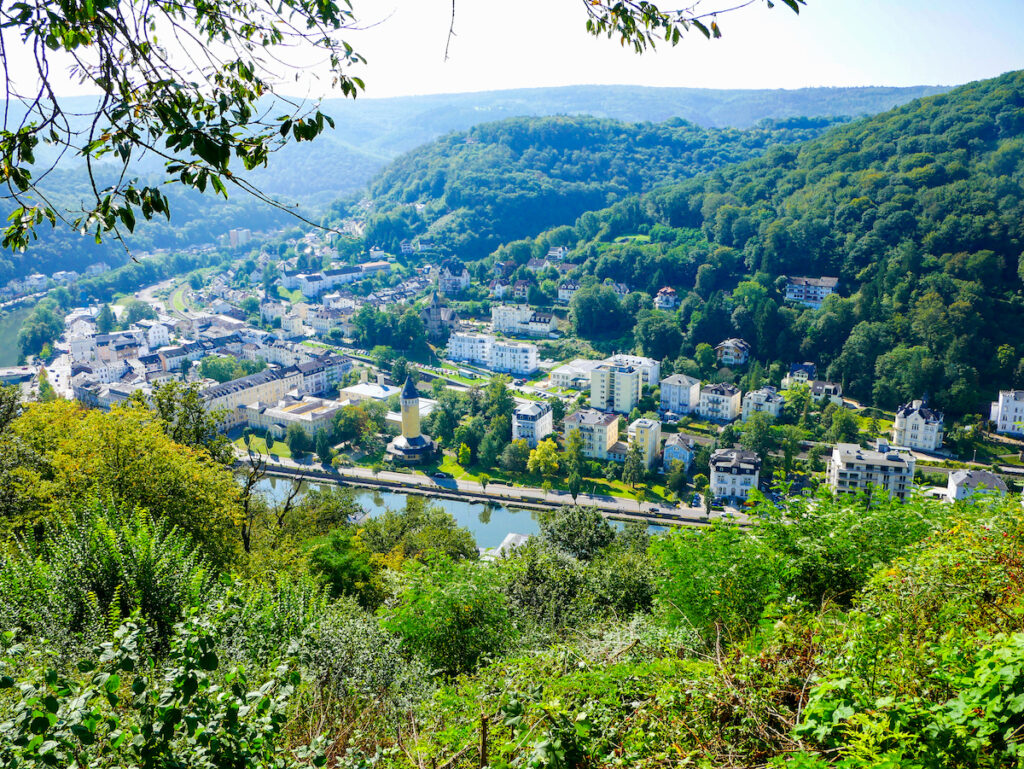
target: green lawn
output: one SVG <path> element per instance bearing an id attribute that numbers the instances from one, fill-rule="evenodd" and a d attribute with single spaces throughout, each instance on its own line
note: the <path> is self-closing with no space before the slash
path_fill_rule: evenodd
<path id="1" fill-rule="evenodd" d="M 280 298 L 287 300 L 293 303 L 298 303 L 305 302 L 306 298 L 299 289 L 297 289 L 290 291 L 286 289 L 282 286 L 278 285 L 277 288 L 278 294 Z"/>
<path id="2" fill-rule="evenodd" d="M 492 481 L 508 485 L 516 485 L 540 488 L 545 479 L 528 476 L 513 476 L 497 467 L 485 470 L 475 466 L 465 468 L 458 464 L 453 456 L 445 454 L 440 462 L 422 468 L 423 472 L 428 475 L 439 470 L 450 474 L 457 480 L 479 482 L 480 474 L 487 474 Z M 604 495 L 630 499 L 636 499 L 633 490 L 620 481 L 609 481 L 603 478 L 585 477 L 581 488 L 583 493 Z M 667 502 L 672 494 L 662 485 L 656 484 L 646 488 L 646 502 Z M 564 478 L 551 478 L 552 490 L 568 491 Z"/>
<path id="3" fill-rule="evenodd" d="M 170 302 L 172 309 L 180 313 L 186 312 L 189 308 L 184 298 L 185 291 L 188 290 L 188 285 L 183 283 L 176 288 L 170 297 Z"/>
<path id="4" fill-rule="evenodd" d="M 269 452 L 264 437 L 253 434 L 250 439 L 250 444 L 254 451 L 258 451 L 264 454 L 274 455 L 285 458 L 291 458 L 291 454 L 287 444 L 282 441 L 275 441 L 270 448 Z M 244 438 L 240 437 L 234 441 L 235 445 L 244 450 L 246 447 Z"/>

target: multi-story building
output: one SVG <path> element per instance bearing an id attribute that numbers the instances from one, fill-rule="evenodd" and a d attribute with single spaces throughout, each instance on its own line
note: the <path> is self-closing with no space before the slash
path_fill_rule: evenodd
<path id="1" fill-rule="evenodd" d="M 675 374 L 661 380 L 660 385 L 661 412 L 681 415 L 690 413 L 699 406 L 701 386 L 700 380 L 694 377 L 683 374 Z"/>
<path id="2" fill-rule="evenodd" d="M 254 374 L 207 388 L 202 393 L 207 411 L 222 412 L 221 428 L 228 429 L 245 422 L 246 418 L 241 408 L 257 401 L 276 403 L 283 399 L 288 392 L 301 386 L 303 375 L 297 367 L 268 369 Z"/>
<path id="3" fill-rule="evenodd" d="M 654 304 L 657 309 L 667 311 L 672 310 L 678 307 L 680 302 L 678 294 L 672 287 L 664 287 L 659 290 L 654 298 Z"/>
<path id="4" fill-rule="evenodd" d="M 329 353 L 308 361 L 295 364 L 302 375 L 302 381 L 298 389 L 299 395 L 319 395 L 330 390 L 340 383 L 345 374 L 352 370 L 353 362 L 350 358 Z"/>
<path id="5" fill-rule="evenodd" d="M 739 389 L 734 385 L 727 383 L 705 385 L 701 390 L 697 412 L 698 416 L 703 419 L 719 422 L 730 422 L 736 419 L 741 413 L 741 394 Z"/>
<path id="6" fill-rule="evenodd" d="M 749 359 L 751 347 L 745 340 L 737 338 L 730 338 L 719 343 L 715 348 L 717 358 L 720 363 L 725 366 L 737 366 L 746 364 Z"/>
<path id="7" fill-rule="evenodd" d="M 453 296 L 458 294 L 470 285 L 470 275 L 464 264 L 455 259 L 447 259 L 440 265 L 438 277 L 438 289 L 441 294 L 447 296 Z"/>
<path id="8" fill-rule="evenodd" d="M 747 392 L 742 399 L 742 421 L 747 421 L 754 413 L 765 413 L 773 419 L 777 419 L 780 415 L 785 402 L 783 397 L 774 387 L 765 386 L 758 390 Z"/>
<path id="9" fill-rule="evenodd" d="M 820 308 L 826 297 L 837 291 L 838 277 L 789 277 L 785 293 L 786 300 L 793 301 L 815 309 Z"/>
<path id="10" fill-rule="evenodd" d="M 695 443 L 693 439 L 678 433 L 669 435 L 665 442 L 663 450 L 663 469 L 666 473 L 672 470 L 673 463 L 679 461 L 685 470 L 688 471 L 693 462 L 695 454 Z"/>
<path id="11" fill-rule="evenodd" d="M 344 406 L 341 402 L 306 396 L 301 398 L 288 395 L 272 405 L 259 401 L 252 402 L 240 409 L 242 419 L 248 426 L 260 431 L 268 429 L 277 437 L 284 437 L 290 424 L 297 424 L 311 439 L 320 429 L 330 432 L 334 419 Z"/>
<path id="12" fill-rule="evenodd" d="M 913 455 L 895 450 L 883 441 L 878 441 L 877 450 L 866 450 L 855 444 L 839 443 L 834 447 L 827 474 L 828 484 L 835 494 L 854 494 L 877 487 L 900 500 L 906 500 L 912 492 L 915 461 Z"/>
<path id="13" fill-rule="evenodd" d="M 578 430 L 581 435 L 583 443 L 583 455 L 589 458 L 603 460 L 608 459 L 610 451 L 618 441 L 618 416 L 590 409 L 578 411 L 566 417 L 564 421 L 564 436 L 567 441 L 571 433 Z"/>
<path id="14" fill-rule="evenodd" d="M 943 440 L 943 429 L 944 421 L 943 414 L 925 406 L 922 400 L 915 400 L 910 403 L 902 405 L 896 410 L 894 424 L 893 441 L 895 445 L 923 451 L 935 451 L 941 448 Z"/>
<path id="15" fill-rule="evenodd" d="M 539 442 L 551 434 L 553 430 L 553 415 L 551 405 L 545 402 L 531 401 L 529 403 L 517 405 L 513 413 L 512 424 L 512 440 L 525 439 L 531 448 L 535 448 Z"/>
<path id="16" fill-rule="evenodd" d="M 490 365 L 492 353 L 492 347 L 496 338 L 492 335 L 472 332 L 453 332 L 449 337 L 448 341 L 447 356 L 450 360 L 470 363 L 482 366 Z"/>
<path id="17" fill-rule="evenodd" d="M 616 366 L 631 366 L 641 371 L 643 384 L 650 387 L 657 387 L 660 381 L 660 361 L 645 357 L 626 354 L 616 353 L 603 361 Z"/>
<path id="18" fill-rule="evenodd" d="M 652 469 L 656 464 L 659 454 L 661 435 L 661 425 L 659 421 L 647 418 L 639 418 L 630 424 L 628 428 L 629 445 L 639 444 L 644 464 L 648 469 Z"/>
<path id="19" fill-rule="evenodd" d="M 1011 435 L 1024 436 L 1024 390 L 1005 390 L 999 392 L 998 400 L 991 403 L 990 419 L 995 425 L 997 433 Z"/>
<path id="20" fill-rule="evenodd" d="M 601 361 L 585 359 L 577 359 L 561 365 L 551 371 L 552 386 L 582 390 L 589 387 L 593 369 L 600 365 Z"/>
<path id="21" fill-rule="evenodd" d="M 521 376 L 528 376 L 539 370 L 539 356 L 537 346 L 533 344 L 503 340 L 495 340 L 491 347 L 489 364 L 491 369 L 497 372 L 506 372 Z"/>
<path id="22" fill-rule="evenodd" d="M 812 362 L 804 362 L 791 364 L 788 374 L 784 377 L 781 383 L 783 389 L 788 389 L 794 385 L 808 385 L 809 382 L 817 379 L 817 372 L 816 365 Z"/>
<path id="23" fill-rule="evenodd" d="M 957 501 L 969 498 L 977 494 L 1002 497 L 1006 495 L 1007 489 L 1006 483 L 997 475 L 985 470 L 966 470 L 962 469 L 949 473 L 947 484 L 947 496 L 950 501 Z"/>
<path id="24" fill-rule="evenodd" d="M 536 312 L 526 305 L 494 305 L 491 309 L 491 320 L 493 332 L 499 333 L 537 337 L 546 336 L 557 329 L 557 322 L 551 313 Z"/>
<path id="25" fill-rule="evenodd" d="M 581 288 L 578 281 L 567 279 L 559 284 L 557 291 L 557 301 L 564 304 L 568 304 L 577 291 Z"/>
<path id="26" fill-rule="evenodd" d="M 620 366 L 602 362 L 591 371 L 590 407 L 598 410 L 627 414 L 639 404 L 642 388 L 642 376 L 640 370 L 631 366 Z"/>
<path id="27" fill-rule="evenodd" d="M 843 405 L 842 390 L 842 384 L 819 380 L 813 380 L 808 383 L 810 394 L 812 400 L 819 403 L 827 401 L 838 406 Z"/>
<path id="28" fill-rule="evenodd" d="M 715 498 L 732 499 L 743 501 L 747 500 L 751 491 L 758 488 L 761 460 L 755 452 L 731 448 L 716 449 L 710 460 L 710 492 Z"/>

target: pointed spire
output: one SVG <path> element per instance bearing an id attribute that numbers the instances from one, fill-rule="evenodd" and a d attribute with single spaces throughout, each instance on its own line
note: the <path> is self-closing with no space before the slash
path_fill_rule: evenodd
<path id="1" fill-rule="evenodd" d="M 403 388 L 401 395 L 401 399 L 404 400 L 418 399 L 420 395 L 411 376 L 408 376 Z"/>

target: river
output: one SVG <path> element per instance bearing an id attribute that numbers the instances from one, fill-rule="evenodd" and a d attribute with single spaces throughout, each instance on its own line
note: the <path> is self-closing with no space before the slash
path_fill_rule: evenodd
<path id="1" fill-rule="evenodd" d="M 23 322 L 32 311 L 34 304 L 29 304 L 0 314 L 0 368 L 16 365 L 19 355 L 19 351 L 17 341 L 18 333 Z"/>
<path id="2" fill-rule="evenodd" d="M 531 535 L 540 531 L 535 512 L 526 510 L 509 508 L 499 504 L 463 501 L 447 499 L 435 499 L 431 501 L 453 516 L 459 524 L 472 532 L 479 547 L 488 548 L 498 547 L 508 533 Z M 355 488 L 355 494 L 358 502 L 370 516 L 377 515 L 388 509 L 399 510 L 404 509 L 408 494 L 396 492 Z M 283 500 L 287 494 L 292 480 L 267 476 L 259 484 L 259 490 L 273 500 Z"/>

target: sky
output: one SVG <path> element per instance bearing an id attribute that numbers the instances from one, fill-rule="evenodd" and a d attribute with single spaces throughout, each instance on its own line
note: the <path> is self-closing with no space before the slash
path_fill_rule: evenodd
<path id="1" fill-rule="evenodd" d="M 607 38 L 595 38 L 586 33 L 584 0 L 455 0 L 454 35 L 444 60 L 454 0 L 352 0 L 362 28 L 348 30 L 343 37 L 369 61 L 350 72 L 366 80 L 366 98 L 533 87 L 598 84 L 720 88 L 786 88 L 873 85 L 956 85 L 1024 67 L 1024 0 L 809 0 L 798 16 L 778 0 L 772 10 L 762 1 L 719 18 L 723 39 L 708 41 L 695 31 L 674 48 L 664 45 L 641 56 Z M 328 79 L 307 78 L 283 85 L 282 92 L 298 96 L 338 96 L 324 85 Z M 35 71 L 23 52 L 12 52 L 13 73 Z M 84 93 L 70 77 L 57 80 L 58 94 Z M 734 4 L 740 0 L 701 0 L 700 9 L 709 10 Z"/>
<path id="2" fill-rule="evenodd" d="M 1024 0 L 809 0 L 798 16 L 779 1 L 772 10 L 761 3 L 720 17 L 723 39 L 708 41 L 695 32 L 674 48 L 663 46 L 640 57 L 614 40 L 593 38 L 585 32 L 586 14 L 581 0 L 455 0 L 455 33 L 446 62 L 443 57 L 452 13 L 451 0 L 354 0 L 357 14 L 371 28 L 351 32 L 346 39 L 369 60 L 362 72 L 367 82 L 367 96 L 375 97 L 580 84 L 624 84 L 720 88 L 793 88 L 817 86 L 960 84 L 1024 67 Z"/>

